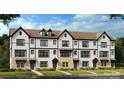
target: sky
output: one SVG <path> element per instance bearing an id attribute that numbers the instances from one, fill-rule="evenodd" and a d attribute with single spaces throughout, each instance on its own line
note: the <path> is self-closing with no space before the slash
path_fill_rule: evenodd
<path id="1" fill-rule="evenodd" d="M 72 31 L 89 32 L 104 32 L 104 31 L 108 33 L 108 34 L 114 38 L 119 37 L 124 37 L 124 20 L 119 19 L 121 18 L 114 19 L 110 19 L 108 14 L 21 14 L 21 16 L 14 21 L 9 24 L 9 27 L 6 26 L 1 23 L 0 24 L 0 35 L 4 34 L 8 34 L 9 32 L 9 28 L 16 28 L 16 29 L 20 27 L 20 26 L 24 28 L 33 29 L 40 29 L 44 28 L 46 29 L 50 29 L 50 28 L 54 30 L 62 30 L 67 29 L 68 31 Z"/>

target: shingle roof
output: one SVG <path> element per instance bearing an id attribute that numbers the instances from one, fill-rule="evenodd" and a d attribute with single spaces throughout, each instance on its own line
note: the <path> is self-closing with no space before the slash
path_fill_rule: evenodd
<path id="1" fill-rule="evenodd" d="M 69 31 L 70 35 L 75 39 L 98 39 L 98 37 L 104 32 L 75 32 Z M 24 29 L 25 32 L 31 37 L 36 37 L 40 38 L 38 37 L 43 38 L 58 38 L 61 34 L 62 33 L 64 32 L 62 31 L 58 31 L 52 30 L 52 36 L 51 37 L 47 36 L 43 37 L 40 35 L 40 31 L 42 30 L 30 29 Z M 17 30 L 18 29 L 10 29 L 10 36 L 12 36 Z"/>

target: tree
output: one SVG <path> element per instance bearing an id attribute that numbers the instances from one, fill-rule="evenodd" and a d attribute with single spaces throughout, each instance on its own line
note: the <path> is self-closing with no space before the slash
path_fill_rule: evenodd
<path id="1" fill-rule="evenodd" d="M 10 44 L 9 40 L 9 36 L 5 34 L 4 33 L 1 37 L 0 35 L 0 69 L 3 68 L 9 68 L 9 60 L 10 62 L 9 57 L 10 53 L 8 52 L 10 51 L 9 48 L 9 42 Z M 20 15 L 18 14 L 0 14 L 0 22 L 4 23 L 3 24 L 8 26 L 9 23 L 13 21 L 18 17 L 20 17 Z"/>
<path id="2" fill-rule="evenodd" d="M 116 19 L 117 17 L 121 17 L 119 18 L 124 19 L 124 14 L 109 14 L 111 20 L 112 19 Z"/>
<path id="3" fill-rule="evenodd" d="M 9 54 L 10 56 L 9 49 L 9 36 L 5 34 L 1 36 L 0 37 L 0 69 L 3 68 L 9 68 Z"/>
<path id="4" fill-rule="evenodd" d="M 18 14 L 0 14 L 0 22 L 1 22 L 6 25 L 7 25 L 11 22 L 15 20 L 17 18 L 21 16 Z"/>
<path id="5" fill-rule="evenodd" d="M 116 65 L 120 67 L 120 66 L 124 66 L 124 38 L 122 36 L 121 38 L 117 38 L 116 41 L 115 51 L 116 55 L 115 55 L 117 63 Z"/>

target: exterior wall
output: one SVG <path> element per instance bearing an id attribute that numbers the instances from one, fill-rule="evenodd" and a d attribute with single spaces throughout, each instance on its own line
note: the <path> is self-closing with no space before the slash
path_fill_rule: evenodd
<path id="1" fill-rule="evenodd" d="M 79 63 L 78 66 L 79 68 L 82 67 L 82 61 L 89 61 L 89 67 L 93 67 L 93 60 L 94 58 L 98 58 L 99 60 L 99 51 L 109 51 L 109 55 L 108 59 L 115 59 L 115 54 L 113 55 L 111 55 L 111 50 L 115 50 L 115 46 L 113 44 L 113 46 L 111 45 L 112 41 L 110 41 L 110 40 L 106 34 L 103 34 L 98 40 L 86 40 L 86 41 L 89 41 L 89 47 L 82 47 L 82 41 L 85 41 L 85 40 L 77 40 L 73 40 L 69 33 L 65 32 L 58 38 L 60 39 L 41 39 L 44 40 L 48 40 L 48 45 L 49 46 L 45 47 L 40 46 L 40 38 L 31 38 L 23 31 L 22 30 L 19 30 L 19 31 L 14 34 L 12 38 L 10 36 L 10 68 L 17 69 L 16 66 L 16 61 L 15 63 L 16 58 L 14 56 L 14 50 L 17 49 L 23 49 L 27 50 L 27 54 L 26 61 L 25 68 L 30 69 L 30 59 L 35 59 L 36 61 L 35 68 L 41 68 L 40 65 L 40 61 L 48 61 L 48 67 L 46 68 L 53 68 L 53 65 L 52 60 L 55 58 L 57 58 L 59 61 L 57 65 L 58 70 L 59 69 L 62 68 L 62 62 L 69 62 L 69 67 L 67 68 L 72 68 L 74 67 L 73 60 L 75 59 L 79 59 Z M 71 57 L 60 57 L 60 49 L 70 49 L 71 51 Z M 49 50 L 50 56 L 47 58 L 39 58 L 38 55 L 38 51 L 41 50 Z M 89 50 L 90 52 L 90 58 L 81 58 L 81 51 L 86 51 L 84 50 Z M 16 43 L 16 39 L 25 39 L 25 46 L 17 46 Z M 62 47 L 62 40 L 69 40 L 69 47 Z M 101 48 L 101 42 L 107 42 L 107 48 Z M 100 59 L 98 63 L 97 62 L 97 67 L 101 67 Z M 108 62 L 107 67 L 111 67 L 111 63 L 109 60 L 109 64 Z M 31 44 L 31 39 L 34 39 L 34 44 Z M 56 40 L 56 45 L 53 45 L 53 40 Z M 77 55 L 74 55 L 74 50 L 78 51 L 77 52 Z M 74 41 L 77 41 L 77 45 L 74 45 Z M 34 50 L 34 54 L 31 54 L 31 50 Z M 54 56 L 53 51 L 56 50 L 56 54 Z M 94 46 L 93 42 L 96 41 L 96 46 Z M 19 35 L 19 32 L 21 31 L 22 33 L 22 35 Z M 93 51 L 96 51 L 96 55 L 94 55 Z M 102 38 L 103 35 L 105 35 L 105 39 Z M 68 35 L 65 38 L 64 34 Z"/>
<path id="2" fill-rule="evenodd" d="M 72 37 L 66 32 L 65 32 L 59 37 L 58 42 L 58 44 L 60 49 L 62 48 L 65 49 L 63 48 L 67 49 L 66 48 L 72 49 Z M 69 42 L 69 47 L 62 47 L 62 40 L 68 40 Z M 67 36 L 66 38 L 64 35 L 65 33 Z"/>

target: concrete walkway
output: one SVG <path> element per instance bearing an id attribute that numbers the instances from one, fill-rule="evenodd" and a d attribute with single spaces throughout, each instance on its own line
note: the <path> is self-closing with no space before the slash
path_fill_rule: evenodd
<path id="1" fill-rule="evenodd" d="M 44 76 L 42 73 L 35 70 L 31 70 L 31 71 L 39 76 Z"/>
<path id="2" fill-rule="evenodd" d="M 67 75 L 71 75 L 72 74 L 65 71 L 57 70 L 56 71 L 63 73 Z"/>

